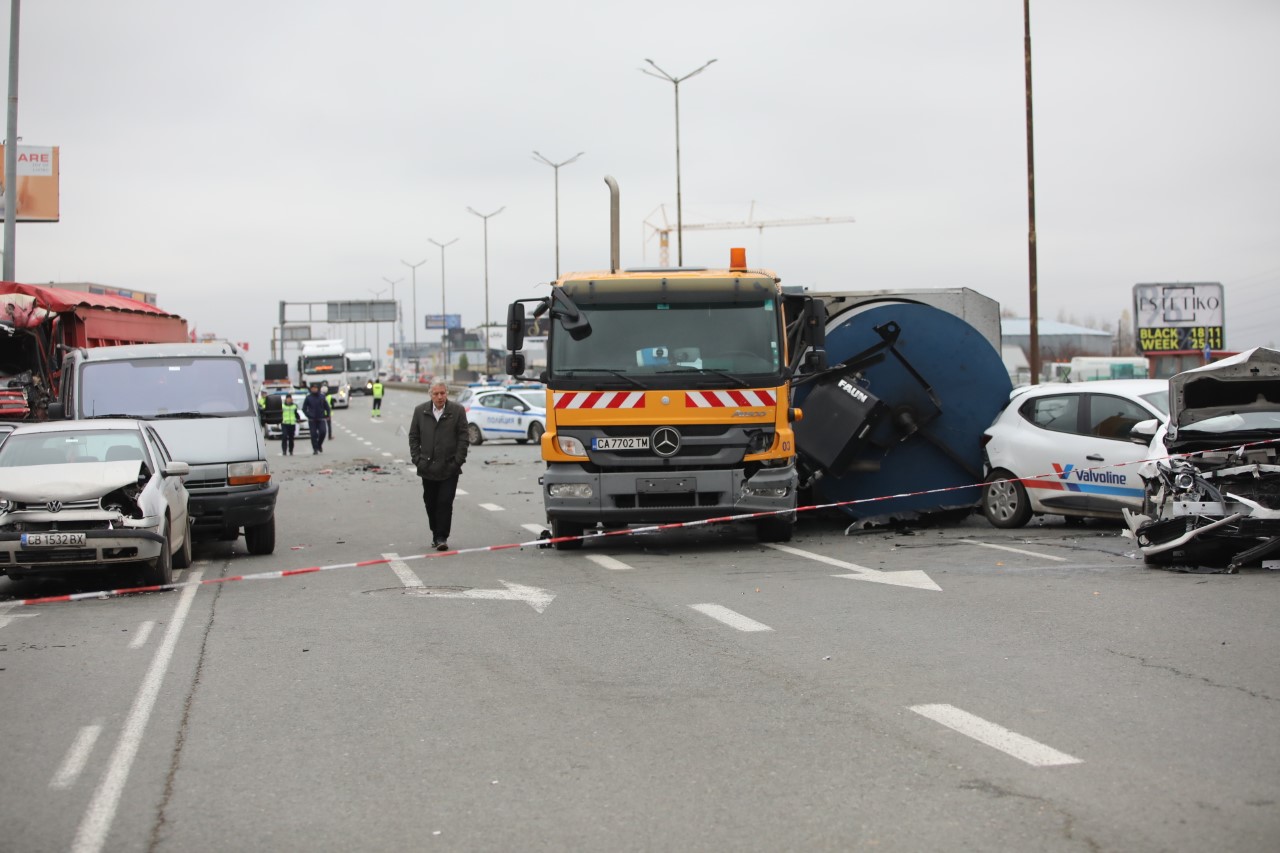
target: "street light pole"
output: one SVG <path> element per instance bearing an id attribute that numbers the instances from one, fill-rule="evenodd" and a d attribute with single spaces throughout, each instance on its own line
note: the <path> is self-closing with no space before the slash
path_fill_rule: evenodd
<path id="1" fill-rule="evenodd" d="M 442 378 L 448 380 L 451 366 L 448 336 L 448 331 L 445 267 L 445 249 L 457 241 L 458 237 L 443 244 L 430 237 L 427 241 L 440 248 L 441 252 L 441 289 L 442 309 L 441 313 L 442 321 L 442 349 L 443 353 Z"/>
<path id="2" fill-rule="evenodd" d="M 663 70 L 650 59 L 644 60 L 660 73 L 656 74 L 646 69 L 641 68 L 642 73 L 671 82 L 674 86 L 675 96 L 676 173 L 677 225 L 678 259 L 678 266 L 683 266 L 682 225 L 682 207 L 680 165 L 679 104 L 679 84 L 684 81 L 700 73 L 717 60 L 713 58 L 697 69 L 681 77 L 674 77 Z"/>
<path id="3" fill-rule="evenodd" d="M 485 315 L 484 331 L 482 337 L 482 347 L 484 362 L 484 370 L 487 377 L 489 371 L 489 343 L 488 339 L 490 322 L 489 303 L 488 247 L 487 232 L 487 225 L 489 218 L 497 215 L 505 209 L 504 205 L 490 214 L 482 214 L 470 207 L 466 209 L 483 220 L 484 226 L 484 281 Z"/>
<path id="4" fill-rule="evenodd" d="M 418 375 L 420 371 L 420 361 L 418 348 L 417 329 L 418 316 L 416 302 L 416 269 L 420 266 L 426 263 L 426 259 L 416 264 L 412 264 L 402 259 L 401 263 L 410 268 L 412 276 L 413 312 L 414 317 L 413 322 L 413 348 L 414 356 L 413 360 L 415 373 L 414 382 L 418 382 Z"/>
<path id="5" fill-rule="evenodd" d="M 380 334 L 380 327 L 378 323 L 374 321 L 375 333 L 375 378 L 378 371 L 378 367 L 381 363 Z M 373 295 L 375 301 L 379 299 L 381 295 L 387 292 L 386 288 L 376 291 L 370 288 L 366 289 Z"/>
<path id="6" fill-rule="evenodd" d="M 397 335 L 397 321 L 400 317 L 399 306 L 395 294 L 395 288 L 396 284 L 402 282 L 403 278 L 393 280 L 383 276 L 383 281 L 387 282 L 390 286 L 394 311 L 394 317 L 391 323 L 391 336 L 393 354 L 391 364 L 393 372 L 395 371 L 397 344 L 403 344 L 403 336 L 402 323 L 399 328 L 399 335 Z"/>
<path id="7" fill-rule="evenodd" d="M 559 163 L 553 162 L 535 150 L 533 153 L 536 159 L 552 167 L 554 171 L 555 193 L 555 263 L 556 279 L 559 280 L 560 270 L 559 237 L 559 212 L 558 189 L 558 169 L 575 161 L 586 152 L 581 152 L 566 160 Z"/>

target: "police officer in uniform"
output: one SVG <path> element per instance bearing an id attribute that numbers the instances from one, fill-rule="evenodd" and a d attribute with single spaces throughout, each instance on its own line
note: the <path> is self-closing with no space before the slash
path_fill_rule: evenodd
<path id="1" fill-rule="evenodd" d="M 372 394 L 373 398 L 372 407 L 372 417 L 376 418 L 380 418 L 381 412 L 381 406 L 384 393 L 384 386 L 380 378 L 374 378 L 372 386 Z"/>
<path id="2" fill-rule="evenodd" d="M 331 442 L 334 437 L 334 433 L 331 415 L 332 415 L 334 398 L 332 391 L 329 385 L 326 383 L 322 385 L 322 390 L 328 409 L 328 415 L 326 419 L 327 437 Z"/>
<path id="3" fill-rule="evenodd" d="M 292 394 L 286 394 L 281 407 L 281 439 L 282 455 L 293 455 L 297 422 L 298 407 L 293 401 Z"/>

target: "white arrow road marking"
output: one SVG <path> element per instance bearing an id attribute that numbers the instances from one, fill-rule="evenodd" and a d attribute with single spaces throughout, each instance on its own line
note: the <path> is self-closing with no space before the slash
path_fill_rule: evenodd
<path id="1" fill-rule="evenodd" d="M 872 569 L 789 546 L 775 543 L 765 543 L 771 548 L 791 554 L 853 571 L 854 574 L 836 575 L 832 577 L 861 580 L 933 591 L 941 591 L 940 587 L 924 572 L 919 570 L 910 570 L 889 572 Z"/>
<path id="2" fill-rule="evenodd" d="M 480 503 L 480 507 L 492 512 L 500 511 L 504 511 L 504 508 L 502 506 L 492 503 Z"/>
<path id="3" fill-rule="evenodd" d="M 39 615 L 35 612 L 12 612 L 15 608 L 14 603 L 0 603 L 0 628 L 3 628 L 16 619 L 21 618 L 30 618 Z"/>
<path id="4" fill-rule="evenodd" d="M 989 548 L 1002 550 L 1024 555 L 1052 561 L 1067 562 L 1067 558 L 1039 553 L 1036 552 L 969 539 L 961 539 L 957 541 Z"/>
<path id="5" fill-rule="evenodd" d="M 396 574 L 405 588 L 422 588 L 423 584 L 416 574 L 406 563 L 399 559 L 398 553 L 384 553 L 380 556 L 390 561 L 388 564 Z"/>
<path id="6" fill-rule="evenodd" d="M 495 600 L 523 601 L 533 607 L 537 613 L 542 613 L 556 596 L 552 592 L 539 588 L 501 581 L 508 589 L 471 589 L 463 591 L 443 591 L 424 588 L 412 591 L 417 595 L 435 598 Z"/>
<path id="7" fill-rule="evenodd" d="M 633 567 L 621 561 L 609 556 L 601 554 L 588 554 L 584 557 L 603 568 L 616 571 L 625 570 L 632 570 Z"/>
<path id="8" fill-rule="evenodd" d="M 86 764 L 102 728 L 101 721 L 82 727 L 59 767 L 49 787 L 56 790 L 66 790 L 74 784 Z"/>
<path id="9" fill-rule="evenodd" d="M 1066 754 L 950 705 L 946 704 L 910 706 L 912 711 L 1033 766 L 1040 767 L 1057 766 L 1084 763 L 1081 759 Z"/>
<path id="10" fill-rule="evenodd" d="M 153 621 L 144 621 L 139 627 L 138 631 L 129 644 L 129 649 L 138 649 L 145 645 L 156 623 Z"/>
<path id="11" fill-rule="evenodd" d="M 774 631 L 771 627 L 758 622 L 720 605 L 707 603 L 705 604 L 688 605 L 693 609 L 740 631 L 749 632 Z"/>

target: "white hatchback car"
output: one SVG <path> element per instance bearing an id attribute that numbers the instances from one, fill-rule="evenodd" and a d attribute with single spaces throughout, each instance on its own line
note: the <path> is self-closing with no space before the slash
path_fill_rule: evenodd
<path id="1" fill-rule="evenodd" d="M 1022 528 L 1034 514 L 1056 514 L 1071 518 L 1121 518 L 1123 508 L 1140 509 L 1145 491 L 1137 467 L 1147 456 L 1147 447 L 1130 441 L 1129 432 L 1135 424 L 1149 419 L 1168 420 L 1169 388 L 1168 381 L 1136 379 L 1037 385 L 1015 390 L 1008 403 L 982 437 L 987 472 L 981 498 L 982 513 L 998 528 Z"/>
<path id="2" fill-rule="evenodd" d="M 0 445 L 0 573 L 14 576 L 92 570 L 109 563 L 144 563 L 148 585 L 171 584 L 174 567 L 185 568 L 192 564 L 192 545 L 188 493 L 182 480 L 190 471 L 187 463 L 173 460 L 153 425 L 138 420 L 104 419 L 27 424 L 17 427 Z"/>
<path id="3" fill-rule="evenodd" d="M 546 429 L 546 390 L 514 389 L 498 387 L 493 389 L 483 388 L 472 389 L 460 396 L 459 401 L 467 411 L 469 440 L 474 446 L 493 439 L 513 439 L 518 443 L 538 443 Z"/>

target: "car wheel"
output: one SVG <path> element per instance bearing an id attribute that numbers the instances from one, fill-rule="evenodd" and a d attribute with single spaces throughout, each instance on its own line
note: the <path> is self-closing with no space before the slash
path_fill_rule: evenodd
<path id="1" fill-rule="evenodd" d="M 483 443 L 484 439 L 482 432 L 478 426 L 473 423 L 469 423 L 467 429 L 468 442 L 472 445 L 479 445 Z"/>
<path id="2" fill-rule="evenodd" d="M 529 427 L 528 440 L 534 444 L 539 444 L 542 437 L 546 430 L 540 422 L 535 422 Z"/>
<path id="3" fill-rule="evenodd" d="M 1004 469 L 992 470 L 989 480 L 1006 482 L 988 482 L 983 487 L 981 504 L 983 513 L 993 526 L 1004 529 L 1020 528 L 1026 525 L 1032 514 L 1027 494 L 1023 485 L 1014 478 L 1014 474 Z"/>
<path id="4" fill-rule="evenodd" d="M 150 562 L 145 573 L 146 584 L 152 586 L 168 584 L 172 583 L 173 577 L 173 565 L 171 547 L 171 534 L 169 522 L 166 518 L 163 530 L 163 539 L 159 556 Z"/>
<path id="5" fill-rule="evenodd" d="M 274 518 L 264 524 L 245 527 L 245 541 L 249 553 L 255 555 L 268 555 L 274 552 L 275 544 L 275 526 Z"/>
<path id="6" fill-rule="evenodd" d="M 583 535 L 585 528 L 583 524 L 557 520 L 551 520 L 551 532 L 552 538 L 569 537 L 579 537 Z M 554 547 L 558 550 L 574 550 L 579 549 L 584 545 L 581 537 L 567 541 L 554 543 Z"/>
<path id="7" fill-rule="evenodd" d="M 756 519 L 756 531 L 758 540 L 762 542 L 786 542 L 792 539 L 794 524 L 793 520 L 780 516 Z"/>
<path id="8" fill-rule="evenodd" d="M 192 523 L 189 517 L 185 535 L 181 546 L 172 559 L 173 567 L 179 569 L 185 569 L 190 567 L 193 561 L 192 546 Z"/>

